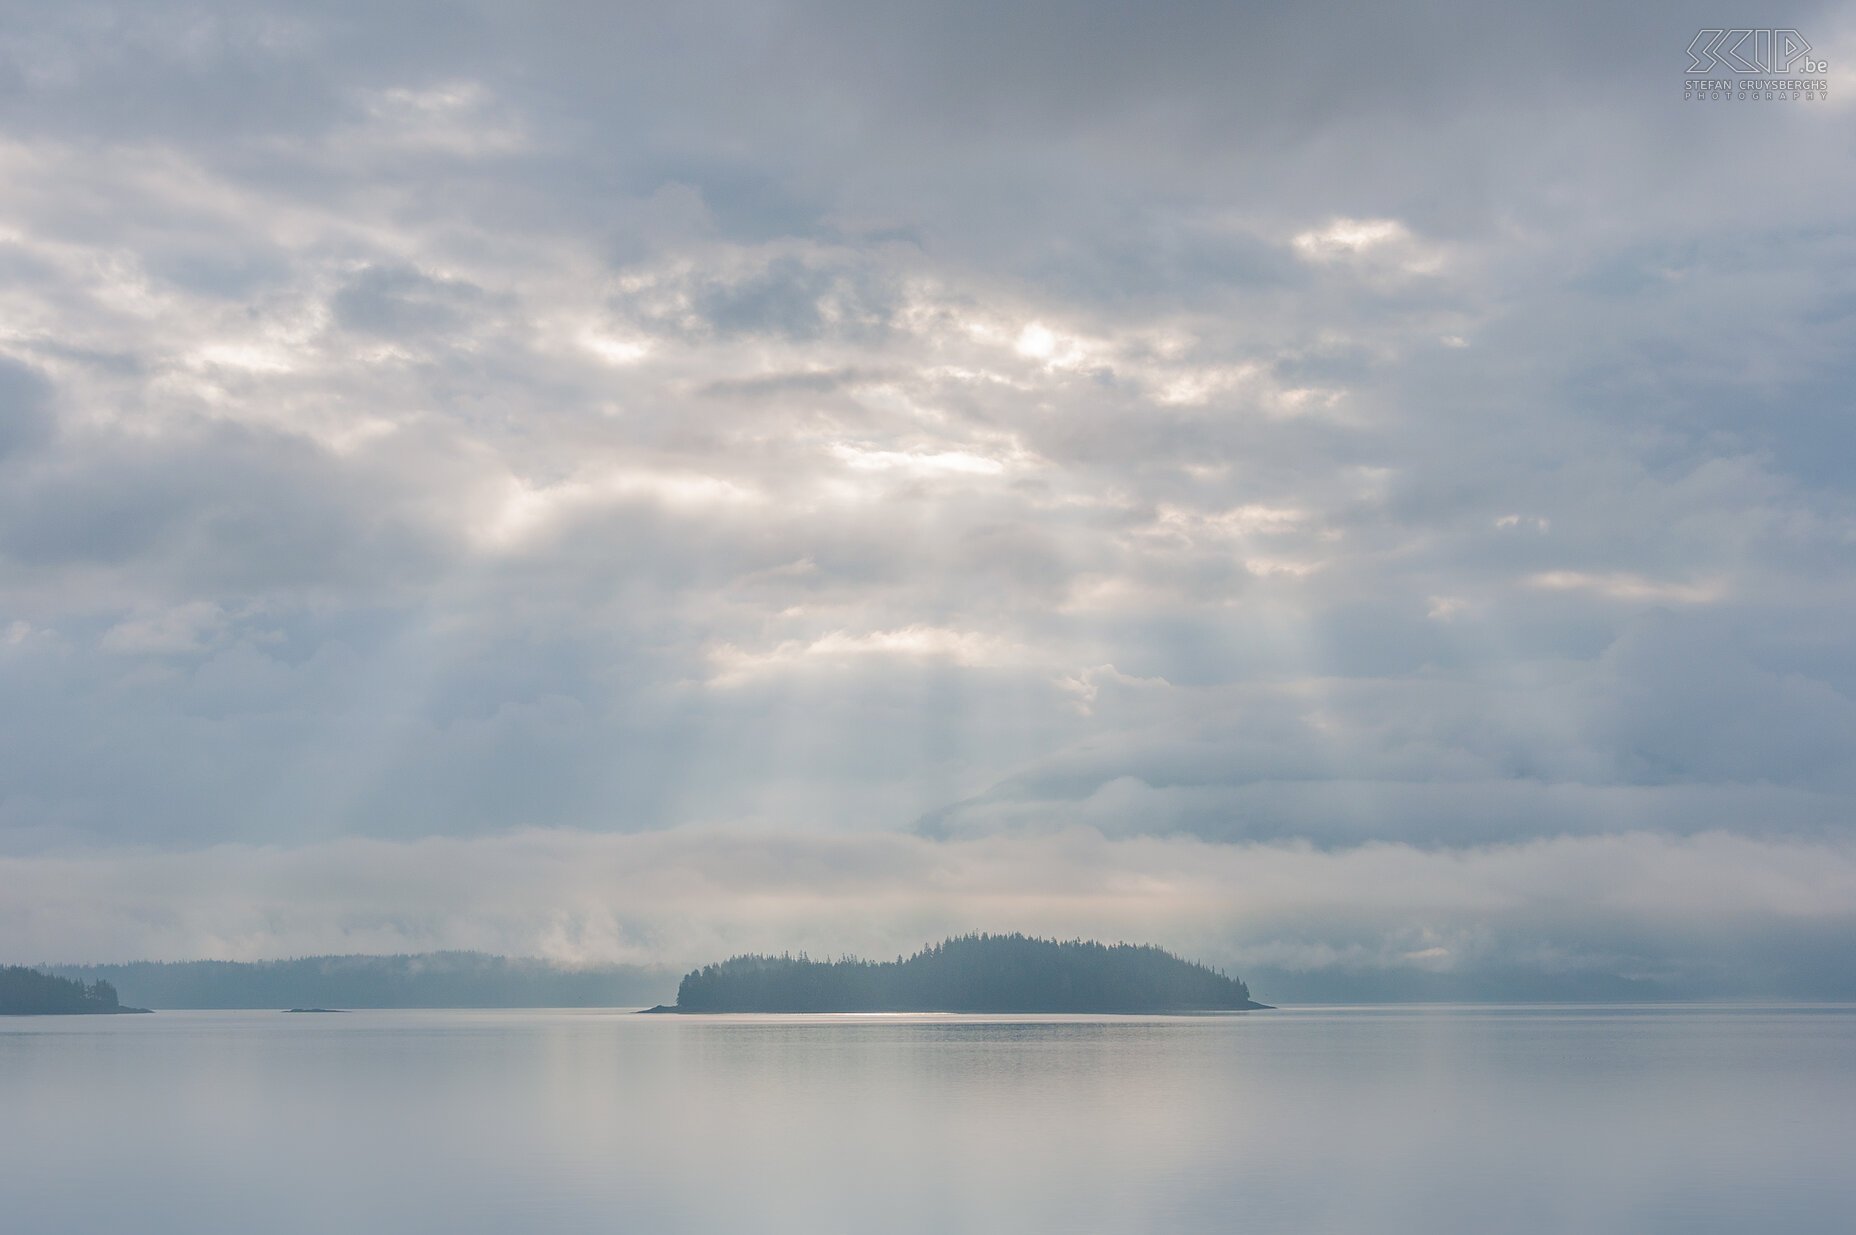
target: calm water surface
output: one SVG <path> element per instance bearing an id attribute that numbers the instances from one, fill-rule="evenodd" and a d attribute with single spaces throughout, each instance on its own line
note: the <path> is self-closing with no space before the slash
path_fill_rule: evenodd
<path id="1" fill-rule="evenodd" d="M 586 1011 L 364 1012 L 332 1017 L 249 1012 L 167 1012 L 148 1017 L 0 1019 L 0 1230 L 82 1232 L 968 1231 L 1657 1232 L 1856 1230 L 1856 1006 L 1806 1007 L 1308 1009 L 1190 1018 L 768 1017 L 675 1018 Z"/>

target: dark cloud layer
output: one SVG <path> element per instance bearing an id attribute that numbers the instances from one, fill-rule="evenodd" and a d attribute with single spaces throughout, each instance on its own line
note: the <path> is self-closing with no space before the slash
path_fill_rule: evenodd
<path id="1" fill-rule="evenodd" d="M 269 845 L 322 872 L 331 902 L 361 874 L 324 856 L 369 843 L 493 848 L 514 832 L 762 836 L 770 854 L 835 838 L 910 846 L 916 908 L 880 929 L 881 944 L 930 923 L 934 865 L 1014 844 L 1011 878 L 1087 833 L 1142 872 L 1146 845 L 1193 845 L 1214 864 L 1313 846 L 1266 912 L 1195 916 L 1190 938 L 1263 966 L 1544 966 L 1527 940 L 1607 966 L 1590 870 L 1623 853 L 1647 879 L 1700 853 L 1847 857 L 1856 737 L 1856 478 L 1848 339 L 1856 282 L 1846 71 L 1856 14 L 1832 4 L 1732 20 L 1799 28 L 1833 64 L 1831 102 L 1697 105 L 1680 99 L 1692 10 L 1056 5 L 924 7 L 715 3 L 648 13 L 597 6 L 5 5 L 0 60 L 0 857 L 77 864 L 102 888 L 133 861 Z M 1493 926 L 1454 901 L 1428 944 L 1421 891 L 1355 929 L 1315 930 L 1351 853 L 1422 862 L 1540 864 Z M 1685 900 L 1654 927 L 1617 922 L 1612 970 L 1689 972 L 1704 935 Z M 766 934 L 702 901 L 728 929 L 670 931 L 668 907 L 641 903 L 627 928 L 676 949 Z M 160 944 L 174 955 L 243 938 L 239 905 L 204 895 L 202 917 Z M 380 909 L 359 908 L 242 949 L 331 949 Z M 1140 934 L 1132 917 L 1040 914 L 1027 887 L 1025 923 Z M 70 951 L 136 952 L 128 910 L 108 937 L 72 933 Z M 868 911 L 844 888 L 807 909 L 812 930 Z M 1848 912 L 1827 902 L 1784 937 L 1827 940 Z M 504 944 L 548 943 L 512 905 Z M 311 883 L 277 883 L 279 919 Z"/>

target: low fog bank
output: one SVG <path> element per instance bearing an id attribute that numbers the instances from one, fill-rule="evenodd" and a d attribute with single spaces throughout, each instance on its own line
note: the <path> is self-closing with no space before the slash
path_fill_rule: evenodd
<path id="1" fill-rule="evenodd" d="M 571 969 L 616 965 L 669 975 L 746 950 L 892 958 L 932 938 L 978 929 L 1154 943 L 1245 977 L 1265 1002 L 1425 999 L 1856 997 L 1844 950 L 1856 921 L 1856 845 L 1840 841 L 1763 840 L 1715 832 L 1685 839 L 1638 832 L 1442 851 L 1386 842 L 1328 851 L 1302 843 L 1222 844 L 1186 837 L 1113 837 L 1080 830 L 945 841 L 896 834 L 844 835 L 703 831 L 610 835 L 557 830 L 400 842 L 348 839 L 294 848 L 221 846 L 185 853 L 104 853 L 0 859 L 0 932 L 19 961 L 260 960 L 328 954 L 412 954 L 453 950 L 536 958 Z"/>

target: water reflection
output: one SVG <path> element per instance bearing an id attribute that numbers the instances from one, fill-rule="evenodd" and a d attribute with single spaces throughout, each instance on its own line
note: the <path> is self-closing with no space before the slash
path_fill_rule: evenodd
<path id="1" fill-rule="evenodd" d="M 948 1230 L 1642 1231 L 1843 1230 L 1856 1197 L 1843 1157 L 1856 1129 L 1856 1009 L 1830 1008 L 1465 1008 L 1313 1010 L 1196 1018 L 642 1017 L 600 1012 L 388 1012 L 312 1018 L 263 1013 L 167 1013 L 145 1018 L 64 1018 L 0 1022 L 0 1207 L 18 1231 L 94 1231 L 125 1222 L 145 1231 Z"/>

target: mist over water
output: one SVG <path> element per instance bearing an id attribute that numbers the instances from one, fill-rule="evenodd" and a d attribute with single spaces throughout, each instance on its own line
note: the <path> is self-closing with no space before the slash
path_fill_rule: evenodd
<path id="1" fill-rule="evenodd" d="M 47 1018 L 0 1023 L 0 1207 L 11 1230 L 45 1232 L 576 1231 L 1375 1231 L 1448 1232 L 1845 1230 L 1856 1199 L 1846 1148 L 1856 1137 L 1856 1005 L 1793 1006 L 1320 1009 L 1174 1018 L 896 1016 L 656 1018 L 601 1011 L 400 1011 L 309 1017 L 263 1012 L 168 1012 L 145 1018 Z"/>

